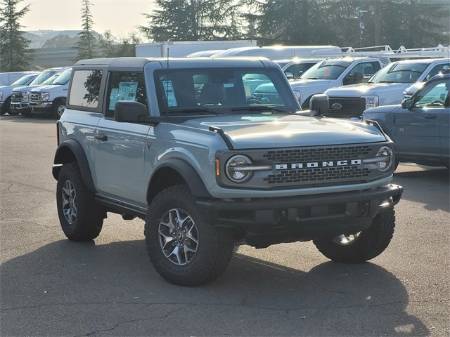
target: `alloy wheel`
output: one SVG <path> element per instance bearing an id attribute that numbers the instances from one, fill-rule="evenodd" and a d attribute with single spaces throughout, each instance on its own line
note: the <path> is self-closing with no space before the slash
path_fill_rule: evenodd
<path id="1" fill-rule="evenodd" d="M 65 218 L 70 225 L 71 225 L 75 222 L 77 218 L 78 210 L 76 203 L 76 191 L 74 185 L 70 180 L 66 180 L 62 189 L 62 210 Z"/>

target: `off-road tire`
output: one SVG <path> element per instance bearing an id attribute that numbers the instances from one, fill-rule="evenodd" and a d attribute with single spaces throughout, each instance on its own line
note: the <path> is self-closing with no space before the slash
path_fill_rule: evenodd
<path id="1" fill-rule="evenodd" d="M 216 228 L 207 223 L 195 205 L 194 199 L 186 185 L 177 185 L 168 188 L 159 193 L 153 200 L 151 204 L 146 218 L 145 231 L 145 238 L 147 250 L 151 261 L 159 274 L 165 279 L 171 283 L 184 286 L 197 286 L 211 282 L 219 277 L 225 270 L 228 265 L 233 253 L 234 246 L 234 242 L 230 233 Z M 160 242 L 159 225 L 163 216 L 170 210 L 175 208 L 182 209 L 191 216 L 198 230 L 198 246 L 196 254 L 188 264 L 182 266 L 172 263 L 164 254 Z"/>
<path id="2" fill-rule="evenodd" d="M 83 182 L 78 167 L 75 163 L 63 164 L 58 177 L 57 188 L 57 202 L 58 214 L 61 226 L 64 233 L 69 240 L 76 241 L 89 241 L 94 239 L 100 234 L 105 216 L 105 210 L 96 202 L 92 193 L 87 188 Z M 63 188 L 68 180 L 71 182 L 76 192 L 74 200 L 77 208 L 77 215 L 72 224 L 68 221 L 63 212 Z"/>
<path id="3" fill-rule="evenodd" d="M 318 250 L 326 257 L 335 262 L 354 264 L 365 262 L 374 258 L 381 254 L 388 246 L 393 236 L 395 225 L 395 212 L 393 208 L 389 208 L 379 213 L 374 219 L 370 227 L 362 232 L 359 236 L 353 243 L 344 246 L 337 243 L 331 239 L 327 239 L 315 240 L 314 243 Z"/>
<path id="4" fill-rule="evenodd" d="M 10 106 L 11 98 L 9 97 L 4 103 L 0 110 L 0 115 L 5 115 L 7 113 L 11 114 L 10 110 Z"/>

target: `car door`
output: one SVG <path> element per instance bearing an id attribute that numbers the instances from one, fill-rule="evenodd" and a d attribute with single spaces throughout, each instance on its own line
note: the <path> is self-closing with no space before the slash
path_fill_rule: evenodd
<path id="1" fill-rule="evenodd" d="M 345 85 L 349 85 L 362 83 L 366 83 L 381 67 L 379 62 L 373 61 L 368 62 L 361 62 L 354 65 L 352 69 L 351 68 L 345 77 L 344 76 L 343 83 Z"/>
<path id="2" fill-rule="evenodd" d="M 112 198 L 124 203 L 145 207 L 146 193 L 144 171 L 144 167 L 147 144 L 147 136 L 150 129 L 149 125 L 119 122 L 114 121 L 114 114 L 115 106 L 118 101 L 137 101 L 148 106 L 144 75 L 142 71 L 109 71 L 104 116 L 100 121 L 96 129 L 95 164 L 97 190 L 104 197 Z"/>
<path id="3" fill-rule="evenodd" d="M 441 150 L 439 132 L 439 123 L 446 111 L 445 104 L 448 94 L 447 84 L 446 81 L 433 81 L 414 96 L 414 103 L 411 109 L 405 109 L 398 111 L 394 114 L 394 122 L 393 137 L 396 142 L 398 151 L 402 154 L 407 155 L 412 155 L 424 157 L 439 157 Z"/>

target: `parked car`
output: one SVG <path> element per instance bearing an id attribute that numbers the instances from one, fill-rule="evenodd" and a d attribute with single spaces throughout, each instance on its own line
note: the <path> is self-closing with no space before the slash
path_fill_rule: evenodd
<path id="1" fill-rule="evenodd" d="M 369 108 L 385 105 L 400 104 L 405 94 L 410 96 L 423 85 L 423 83 L 450 66 L 450 58 L 444 59 L 430 59 L 398 61 L 387 66 L 381 70 L 370 79 L 367 84 L 335 88 L 330 89 L 325 92 L 329 97 L 330 107 L 330 115 L 338 117 L 360 117 L 363 111 Z"/>
<path id="2" fill-rule="evenodd" d="M 51 68 L 43 71 L 28 85 L 24 86 L 20 86 L 13 89 L 13 92 L 11 98 L 11 112 L 15 114 L 20 113 L 24 114 L 28 113 L 30 108 L 29 104 L 29 100 L 30 90 L 42 84 L 46 81 L 53 77 L 54 75 L 59 74 L 65 69 L 63 68 Z"/>
<path id="3" fill-rule="evenodd" d="M 30 90 L 29 102 L 31 110 L 29 110 L 28 114 L 46 113 L 50 113 L 59 118 L 64 111 L 66 104 L 66 99 L 70 80 L 72 72 L 72 68 L 68 68 L 47 84 L 39 86 Z"/>
<path id="4" fill-rule="evenodd" d="M 359 57 L 355 58 L 349 57 L 344 58 L 328 59 L 320 62 L 313 66 L 302 75 L 300 80 L 290 82 L 291 86 L 297 98 L 301 105 L 302 109 L 307 109 L 312 96 L 316 94 L 322 94 L 329 88 L 358 84 L 367 82 L 376 72 L 382 68 L 382 64 L 380 60 L 376 58 L 363 58 Z"/>
<path id="5" fill-rule="evenodd" d="M 362 114 L 364 119 L 377 121 L 383 129 L 395 142 L 399 161 L 412 162 L 427 165 L 445 165 L 448 169 L 450 162 L 450 74 L 435 76 L 410 98 L 403 101 L 401 105 L 395 105 L 385 106 L 369 109 Z"/>
<path id="6" fill-rule="evenodd" d="M 328 45 L 323 45 L 321 46 L 276 46 L 254 47 L 248 47 L 232 48 L 212 55 L 212 57 L 220 58 L 227 57 L 265 57 L 272 60 L 289 59 L 296 57 L 307 58 L 337 56 L 343 55 L 340 47 Z"/>
<path id="7" fill-rule="evenodd" d="M 280 67 L 269 60 L 241 59 L 176 59 L 121 58 L 79 61 L 74 67 L 66 110 L 57 123 L 58 145 L 54 160 L 53 175 L 57 182 L 57 208 L 62 230 L 69 239 L 75 241 L 90 241 L 99 235 L 107 212 L 117 213 L 129 220 L 138 217 L 145 219 L 145 239 L 148 253 L 156 270 L 168 281 L 183 285 L 199 285 L 214 280 L 226 269 L 236 244 L 245 243 L 261 249 L 275 243 L 313 240 L 318 249 L 329 259 L 343 263 L 360 263 L 376 257 L 386 249 L 393 235 L 395 223 L 394 206 L 401 198 L 402 188 L 391 184 L 395 154 L 392 142 L 375 123 L 311 117 L 298 114 L 299 106 Z M 267 78 L 278 95 L 277 103 L 267 103 L 263 97 L 259 100 L 246 91 L 246 81 L 254 74 Z M 325 102 L 313 98 L 312 107 L 319 110 Z"/>
<path id="8" fill-rule="evenodd" d="M 294 59 L 279 60 L 273 61 L 280 66 L 283 71 L 288 79 L 289 80 L 299 80 L 303 73 L 316 64 L 322 60 L 320 59 L 312 59 L 292 58 Z"/>
<path id="9" fill-rule="evenodd" d="M 0 114 L 2 115 L 10 112 L 11 97 L 13 92 L 13 89 L 20 86 L 27 85 L 33 81 L 37 77 L 38 73 L 28 73 L 21 77 L 11 84 L 6 86 L 0 86 Z"/>

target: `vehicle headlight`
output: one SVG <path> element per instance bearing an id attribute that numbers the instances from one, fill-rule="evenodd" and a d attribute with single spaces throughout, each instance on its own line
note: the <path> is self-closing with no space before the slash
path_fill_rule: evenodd
<path id="1" fill-rule="evenodd" d="M 301 103 L 302 97 L 302 95 L 300 91 L 297 91 L 295 90 L 293 91 L 296 98 L 299 103 Z"/>
<path id="2" fill-rule="evenodd" d="M 235 155 L 227 161 L 225 169 L 226 175 L 232 182 L 239 183 L 243 183 L 250 179 L 252 175 L 252 171 L 246 170 L 246 166 L 247 167 L 253 163 L 250 158 L 246 156 L 242 155 Z"/>
<path id="3" fill-rule="evenodd" d="M 376 163 L 377 169 L 382 172 L 385 172 L 389 170 L 393 165 L 394 159 L 394 155 L 393 151 L 390 147 L 386 146 L 382 146 L 379 150 L 375 158 L 379 160 Z"/>
<path id="4" fill-rule="evenodd" d="M 41 93 L 41 100 L 44 101 L 49 101 L 50 99 L 50 94 L 48 92 L 45 92 Z"/>
<path id="5" fill-rule="evenodd" d="M 366 105 L 365 109 L 373 108 L 379 106 L 379 97 L 377 96 L 363 96 L 364 100 L 365 98 Z"/>

